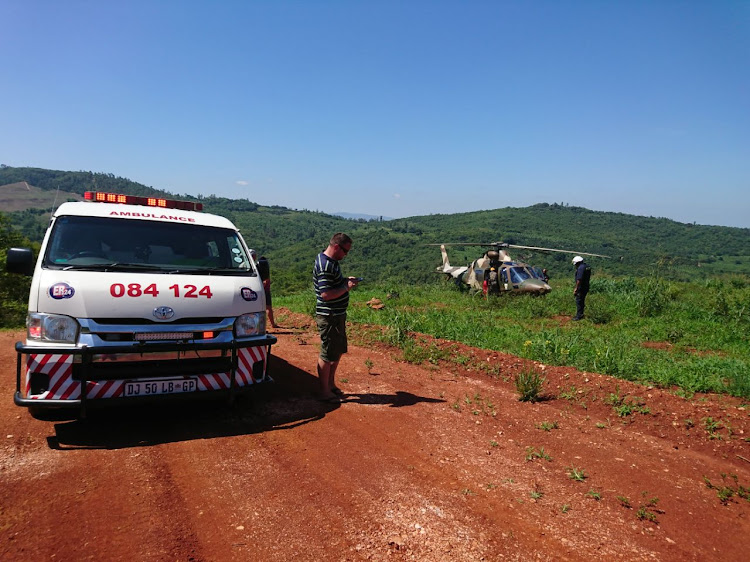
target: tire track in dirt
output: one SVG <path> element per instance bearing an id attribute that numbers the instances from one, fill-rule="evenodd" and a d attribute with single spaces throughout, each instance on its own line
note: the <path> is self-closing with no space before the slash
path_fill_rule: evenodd
<path id="1" fill-rule="evenodd" d="M 197 562 L 209 559 L 202 552 L 194 522 L 190 515 L 189 503 L 184 494 L 184 484 L 179 478 L 180 465 L 190 461 L 181 455 L 176 456 L 170 451 L 176 447 L 172 444 L 149 447 L 145 447 L 131 454 L 127 464 L 127 473 L 131 475 L 132 491 L 138 499 L 139 508 L 129 520 L 129 524 L 133 525 L 137 542 L 141 541 L 140 555 L 148 559 L 163 559 L 191 561 Z"/>

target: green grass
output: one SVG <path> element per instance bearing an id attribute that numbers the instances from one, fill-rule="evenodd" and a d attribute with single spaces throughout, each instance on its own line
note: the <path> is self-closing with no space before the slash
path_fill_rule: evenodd
<path id="1" fill-rule="evenodd" d="M 352 293 L 348 318 L 351 323 L 381 326 L 383 330 L 368 332 L 369 336 L 400 347 L 407 361 L 434 364 L 451 359 L 453 354 L 432 344 L 421 344 L 415 334 L 421 333 L 483 349 L 501 351 L 546 364 L 572 367 L 666 388 L 678 388 L 685 397 L 697 392 L 713 392 L 750 398 L 750 356 L 747 352 L 747 342 L 750 337 L 750 281 L 739 276 L 691 282 L 666 281 L 658 277 L 596 278 L 587 301 L 586 320 L 575 323 L 567 322 L 575 310 L 570 283 L 559 280 L 552 293 L 540 298 L 507 295 L 488 302 L 480 295 L 458 290 L 450 283 L 413 286 L 391 284 L 362 286 Z M 314 297 L 311 291 L 289 296 L 274 296 L 275 303 L 299 312 L 312 314 Z M 369 309 L 364 303 L 372 297 L 381 299 L 386 305 L 382 310 Z M 503 376 L 488 364 L 485 368 L 491 376 Z M 387 300 L 386 295 L 397 290 L 400 298 Z M 357 338 L 357 330 L 351 330 L 351 336 Z"/>

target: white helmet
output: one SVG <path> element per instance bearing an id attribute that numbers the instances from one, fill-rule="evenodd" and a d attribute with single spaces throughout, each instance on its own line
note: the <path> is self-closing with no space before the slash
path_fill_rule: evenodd
<path id="1" fill-rule="evenodd" d="M 576 256 L 572 259 L 572 263 L 575 264 L 584 261 L 582 257 L 580 256 Z"/>

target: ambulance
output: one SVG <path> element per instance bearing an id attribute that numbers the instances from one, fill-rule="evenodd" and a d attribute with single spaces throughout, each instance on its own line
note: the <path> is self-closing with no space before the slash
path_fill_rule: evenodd
<path id="1" fill-rule="evenodd" d="M 28 306 L 26 342 L 16 342 L 17 362 L 15 405 L 28 407 L 36 417 L 51 408 L 74 408 L 83 418 L 88 407 L 161 400 L 217 396 L 233 397 L 259 383 L 269 382 L 268 363 L 275 337 L 266 333 L 265 301 L 262 280 L 269 272 L 258 264 L 236 227 L 226 218 L 202 212 L 201 203 L 88 191 L 83 201 L 63 203 L 53 215 L 35 263 L 30 248 L 10 248 L 5 269 L 11 272 L 33 275 Z"/>

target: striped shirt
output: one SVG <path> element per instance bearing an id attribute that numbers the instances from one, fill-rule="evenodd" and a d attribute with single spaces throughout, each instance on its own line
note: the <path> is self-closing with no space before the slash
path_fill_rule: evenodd
<path id="1" fill-rule="evenodd" d="M 313 281 L 316 298 L 316 314 L 327 316 L 335 316 L 345 314 L 348 306 L 349 298 L 349 292 L 345 291 L 340 297 L 325 302 L 320 295 L 324 292 L 342 287 L 347 284 L 347 280 L 342 275 L 338 261 L 330 258 L 322 251 L 316 258 L 313 269 Z"/>

